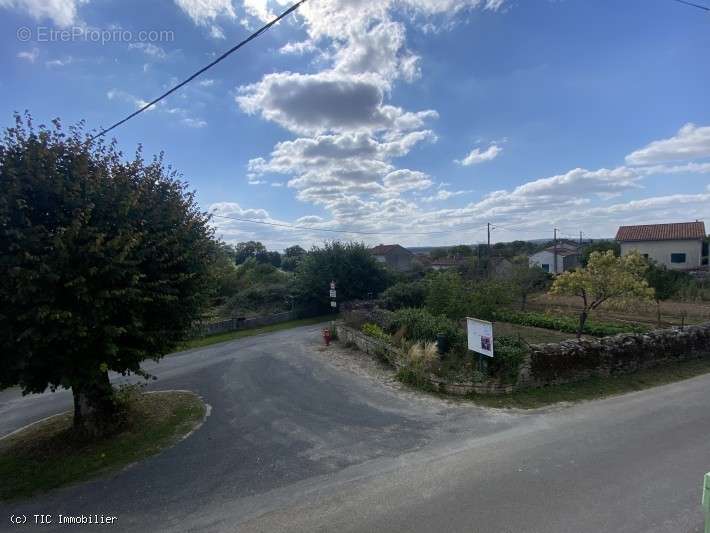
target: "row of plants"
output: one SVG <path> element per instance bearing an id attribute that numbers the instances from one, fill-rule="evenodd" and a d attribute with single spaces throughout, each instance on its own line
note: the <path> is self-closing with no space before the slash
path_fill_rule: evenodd
<path id="1" fill-rule="evenodd" d="M 577 333 L 579 326 L 579 320 L 575 317 L 528 311 L 524 312 L 507 309 L 497 309 L 493 316 L 495 320 L 521 325 L 561 331 L 567 333 Z M 614 335 L 622 333 L 642 333 L 649 330 L 648 326 L 637 324 L 629 324 L 598 322 L 589 320 L 584 323 L 583 333 L 590 336 L 601 337 Z"/>

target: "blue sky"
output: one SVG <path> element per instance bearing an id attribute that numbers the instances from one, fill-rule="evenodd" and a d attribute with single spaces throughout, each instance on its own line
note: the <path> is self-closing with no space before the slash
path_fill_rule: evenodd
<path id="1" fill-rule="evenodd" d="M 618 225 L 710 219 L 710 107 L 707 100 L 710 14 L 669 0 L 309 0 L 299 12 L 167 100 L 112 132 L 128 154 L 141 142 L 148 154 L 165 151 L 167 160 L 188 179 L 203 207 L 220 215 L 319 228 L 360 230 L 374 235 L 341 234 L 372 244 L 395 241 L 408 245 L 471 243 L 485 239 L 484 224 L 494 223 L 493 241 L 548 237 L 556 226 L 566 235 L 613 236 Z M 290 2 L 286 0 L 54 0 L 1 0 L 0 103 L 4 125 L 11 125 L 13 112 L 28 109 L 40 123 L 60 116 L 66 124 L 84 119 L 90 128 L 106 127 L 220 54 Z M 294 243 L 310 245 L 334 234 L 257 225 L 215 218 L 220 235 L 231 242 L 258 238 L 277 250 Z"/>

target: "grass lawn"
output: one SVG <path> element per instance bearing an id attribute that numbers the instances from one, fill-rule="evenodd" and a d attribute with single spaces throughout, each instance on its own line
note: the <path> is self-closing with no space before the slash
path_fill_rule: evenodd
<path id="1" fill-rule="evenodd" d="M 125 428 L 112 436 L 89 442 L 78 438 L 71 430 L 72 414 L 68 412 L 45 420 L 0 440 L 0 500 L 25 498 L 33 494 L 82 480 L 115 470 L 154 454 L 175 442 L 194 428 L 205 417 L 205 405 L 196 394 L 182 392 L 162 392 L 138 395 L 131 403 Z"/>
<path id="2" fill-rule="evenodd" d="M 632 374 L 606 378 L 595 378 L 575 383 L 552 386 L 515 392 L 511 394 L 498 396 L 488 395 L 474 395 L 468 396 L 474 403 L 491 407 L 498 407 L 505 408 L 510 407 L 528 409 L 537 408 L 560 402 L 576 402 L 584 400 L 591 400 L 641 390 L 690 378 L 710 372 L 710 358 L 679 363 L 675 365 L 664 366 L 643 370 Z"/>
<path id="3" fill-rule="evenodd" d="M 323 315 L 317 317 L 295 320 L 256 328 L 227 332 L 189 340 L 179 347 L 180 351 L 208 346 L 214 344 L 256 335 L 284 330 L 302 326 L 317 324 L 338 319 L 338 315 Z"/>
<path id="4" fill-rule="evenodd" d="M 577 338 L 575 334 L 562 332 L 554 330 L 521 325 L 504 322 L 494 322 L 494 335 L 502 335 L 514 337 L 520 336 L 523 340 L 530 344 L 553 343 L 557 343 L 565 340 Z"/>

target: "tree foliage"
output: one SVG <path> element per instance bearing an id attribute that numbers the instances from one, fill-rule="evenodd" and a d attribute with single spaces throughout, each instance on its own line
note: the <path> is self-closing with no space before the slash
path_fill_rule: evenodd
<path id="1" fill-rule="evenodd" d="M 587 266 L 591 254 L 595 252 L 601 252 L 612 251 L 614 255 L 618 257 L 621 255 L 620 249 L 620 245 L 618 242 L 611 240 L 601 240 L 593 243 L 583 248 L 581 256 L 581 262 L 582 266 Z"/>
<path id="2" fill-rule="evenodd" d="M 635 252 L 617 258 L 612 249 L 605 252 L 592 252 L 586 267 L 573 271 L 563 273 L 555 279 L 551 291 L 554 294 L 579 296 L 582 300 L 583 306 L 579 322 L 578 337 L 581 337 L 589 312 L 598 308 L 604 303 L 611 300 L 633 299 L 648 300 L 653 299 L 654 291 L 649 286 L 645 276 L 648 265 L 641 255 Z"/>
<path id="3" fill-rule="evenodd" d="M 645 274 L 645 278 L 649 286 L 654 289 L 654 298 L 656 303 L 657 315 L 657 322 L 660 327 L 661 323 L 661 308 L 660 303 L 673 297 L 680 291 L 682 287 L 692 281 L 692 278 L 686 273 L 668 269 L 665 265 L 659 265 L 654 262 L 649 262 L 649 266 Z"/>
<path id="4" fill-rule="evenodd" d="M 382 265 L 376 261 L 363 243 L 332 241 L 324 243 L 322 247 L 313 247 L 303 259 L 296 272 L 295 291 L 300 303 L 317 307 L 322 310 L 330 309 L 329 287 L 331 281 L 335 281 L 338 302 L 375 297 L 388 286 L 388 275 Z"/>
<path id="5" fill-rule="evenodd" d="M 284 255 L 281 262 L 281 268 L 287 271 L 295 271 L 298 266 L 307 252 L 300 245 L 297 245 L 286 248 L 284 251 Z"/>
<path id="6" fill-rule="evenodd" d="M 520 307 L 523 312 L 525 310 L 528 297 L 530 294 L 541 291 L 545 291 L 548 287 L 550 282 L 550 275 L 542 270 L 538 265 L 530 266 L 526 256 L 514 262 L 510 278 L 510 282 L 520 302 Z"/>
<path id="7" fill-rule="evenodd" d="M 0 387 L 19 385 L 26 394 L 60 386 L 74 390 L 76 426 L 95 432 L 109 419 L 115 405 L 107 371 L 140 372 L 140 363 L 147 358 L 158 359 L 180 342 L 200 315 L 210 290 L 209 275 L 215 247 L 207 215 L 200 211 L 193 195 L 160 157 L 146 163 L 139 150 L 133 160 L 125 161 L 114 145 L 88 141 L 80 126 L 64 132 L 58 120 L 50 127 L 34 127 L 30 118 L 16 117 L 16 126 L 7 129 L 0 143 L 0 296 Z"/>
<path id="8" fill-rule="evenodd" d="M 427 292 L 427 286 L 425 282 L 421 281 L 413 282 L 398 282 L 390 287 L 382 293 L 381 298 L 386 309 L 395 310 L 408 307 L 412 308 L 421 307 L 424 305 Z"/>

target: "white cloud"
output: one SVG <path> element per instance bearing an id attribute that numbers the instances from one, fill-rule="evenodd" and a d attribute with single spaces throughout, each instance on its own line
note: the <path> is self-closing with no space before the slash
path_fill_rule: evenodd
<path id="1" fill-rule="evenodd" d="M 59 59 L 50 60 L 45 63 L 46 66 L 50 68 L 60 68 L 68 65 L 74 63 L 74 58 L 71 56 L 66 56 L 66 57 Z"/>
<path id="2" fill-rule="evenodd" d="M 208 27 L 217 19 L 221 17 L 225 17 L 229 19 L 236 19 L 236 13 L 231 0 L 175 0 L 175 3 L 192 19 L 195 24 Z"/>
<path id="3" fill-rule="evenodd" d="M 455 162 L 463 166 L 468 166 L 477 164 L 495 159 L 502 151 L 503 149 L 496 144 L 491 144 L 487 149 L 483 151 L 479 148 L 474 149 L 462 160 L 456 160 Z"/>
<path id="4" fill-rule="evenodd" d="M 218 20 L 231 23 L 235 21 L 237 16 L 232 0 L 175 0 L 176 5 L 186 14 L 190 17 L 195 24 L 208 30 L 208 34 L 215 39 L 225 39 L 224 29 L 217 22 Z"/>
<path id="5" fill-rule="evenodd" d="M 207 126 L 207 122 L 202 119 L 190 117 L 185 117 L 180 121 L 185 125 L 192 128 L 202 128 Z"/>
<path id="6" fill-rule="evenodd" d="M 450 191 L 446 189 L 439 189 L 436 194 L 422 198 L 422 202 L 430 203 L 438 201 L 444 201 L 454 197 L 472 193 L 474 191 L 467 190 Z"/>
<path id="7" fill-rule="evenodd" d="M 288 42 L 278 50 L 282 54 L 302 55 L 308 53 L 315 51 L 317 49 L 315 45 L 311 40 L 307 39 L 307 40 L 295 42 Z"/>
<path id="8" fill-rule="evenodd" d="M 129 49 L 134 49 L 142 51 L 146 55 L 153 58 L 158 60 L 162 60 L 166 58 L 167 54 L 163 48 L 152 43 L 137 42 L 135 43 L 129 43 L 128 46 Z"/>
<path id="9" fill-rule="evenodd" d="M 315 74 L 301 74 L 285 72 L 266 75 L 260 82 L 239 88 L 239 94 L 236 99 L 242 110 L 250 114 L 260 113 L 263 118 L 275 122 L 293 132 L 303 134 L 349 131 L 379 131 L 387 129 L 405 131 L 419 128 L 428 120 L 438 116 L 435 111 L 408 112 L 398 107 L 384 104 L 385 85 L 376 77 L 369 75 L 343 75 L 333 71 L 325 71 Z"/>
<path id="10" fill-rule="evenodd" d="M 627 164 L 634 165 L 645 165 L 661 163 L 670 161 L 687 160 L 710 157 L 710 126 L 699 127 L 691 123 L 686 123 L 675 136 L 665 139 L 654 141 L 642 148 L 633 152 L 626 157 Z"/>
<path id="11" fill-rule="evenodd" d="M 38 20 L 51 19 L 58 27 L 65 27 L 78 23 L 78 7 L 82 4 L 86 4 L 90 0 L 0 0 L 0 8 L 9 8 L 14 9 L 28 13 L 34 19 Z"/>
<path id="12" fill-rule="evenodd" d="M 17 58 L 33 63 L 36 61 L 39 56 L 39 48 L 33 48 L 27 51 L 22 51 L 17 54 Z"/>
<path id="13" fill-rule="evenodd" d="M 198 82 L 198 85 L 202 87 L 210 87 L 214 85 L 215 84 L 215 80 L 213 79 L 205 79 Z"/>

